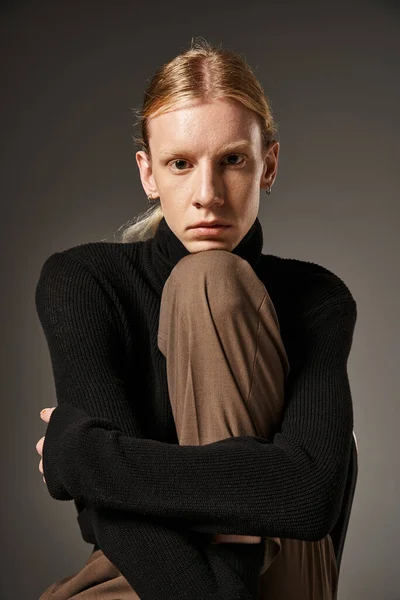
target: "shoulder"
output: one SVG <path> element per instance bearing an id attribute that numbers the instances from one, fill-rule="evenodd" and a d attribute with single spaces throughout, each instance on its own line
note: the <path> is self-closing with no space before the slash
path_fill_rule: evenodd
<path id="1" fill-rule="evenodd" d="M 40 269 L 39 282 L 45 280 L 54 280 L 67 277 L 69 281 L 79 278 L 81 284 L 90 280 L 95 281 L 99 284 L 112 285 L 114 281 L 120 280 L 125 274 L 130 275 L 135 271 L 139 246 L 142 242 L 131 243 L 127 244 L 115 242 L 87 242 L 50 254 L 42 264 Z"/>
<path id="2" fill-rule="evenodd" d="M 113 273 L 116 269 L 129 270 L 129 268 L 134 268 L 138 246 L 141 242 L 126 244 L 122 243 L 100 242 L 90 242 L 81 244 L 59 251 L 53 253 L 46 258 L 41 268 L 41 272 L 51 273 L 56 272 L 61 269 L 65 270 L 72 269 L 91 272 L 95 276 L 101 277 Z"/>
<path id="3" fill-rule="evenodd" d="M 42 304 L 48 304 L 68 306 L 72 308 L 72 304 L 87 301 L 110 302 L 118 305 L 120 297 L 126 293 L 127 282 L 132 281 L 136 272 L 138 243 L 131 243 L 89 242 L 55 252 L 49 255 L 42 264 L 36 286 L 35 296 L 37 305 Z"/>
<path id="4" fill-rule="evenodd" d="M 292 258 L 285 258 L 273 255 L 262 255 L 261 262 L 261 269 L 266 278 L 275 289 L 277 294 L 301 305 L 306 312 L 311 312 L 324 306 L 325 307 L 331 304 L 342 303 L 356 306 L 356 302 L 346 282 L 338 274 L 318 263 Z"/>

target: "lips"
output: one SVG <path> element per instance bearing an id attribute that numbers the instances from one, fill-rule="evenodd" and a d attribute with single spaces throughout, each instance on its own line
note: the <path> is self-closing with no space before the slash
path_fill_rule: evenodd
<path id="1" fill-rule="evenodd" d="M 202 224 L 197 224 L 191 227 L 192 228 L 200 228 L 198 227 L 205 228 L 209 228 L 226 227 L 230 226 L 228 224 L 220 223 L 200 223 Z"/>

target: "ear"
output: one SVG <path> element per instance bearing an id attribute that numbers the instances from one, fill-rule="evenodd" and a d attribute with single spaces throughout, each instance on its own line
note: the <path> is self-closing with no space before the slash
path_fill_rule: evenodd
<path id="1" fill-rule="evenodd" d="M 264 154 L 264 166 L 262 176 L 260 182 L 260 189 L 266 189 L 272 186 L 275 180 L 277 174 L 279 153 L 280 145 L 277 140 L 273 140 L 265 151 Z"/>
<path id="2" fill-rule="evenodd" d="M 151 195 L 155 197 L 160 195 L 158 192 L 157 186 L 154 179 L 151 161 L 147 153 L 143 151 L 138 151 L 135 156 L 137 164 L 139 169 L 141 182 L 147 196 Z"/>

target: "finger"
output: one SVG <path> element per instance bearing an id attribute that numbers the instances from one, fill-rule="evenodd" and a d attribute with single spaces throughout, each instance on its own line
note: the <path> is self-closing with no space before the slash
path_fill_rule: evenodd
<path id="1" fill-rule="evenodd" d="M 43 436 L 44 437 L 40 438 L 36 445 L 36 449 L 39 454 L 42 455 L 43 453 L 43 446 L 45 437 Z"/>
<path id="2" fill-rule="evenodd" d="M 39 470 L 42 474 L 43 475 L 44 475 L 43 466 L 43 459 L 41 459 L 39 463 Z"/>
<path id="3" fill-rule="evenodd" d="M 52 414 L 56 407 L 51 407 L 53 408 L 46 408 L 41 411 L 40 414 L 41 419 L 48 423 L 50 419 Z"/>
<path id="4" fill-rule="evenodd" d="M 43 475 L 43 480 L 45 484 L 46 482 L 46 481 Z"/>

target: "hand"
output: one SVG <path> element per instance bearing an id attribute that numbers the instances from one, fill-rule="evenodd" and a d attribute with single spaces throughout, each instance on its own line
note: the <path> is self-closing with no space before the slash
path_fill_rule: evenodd
<path id="1" fill-rule="evenodd" d="M 52 407 L 52 408 L 43 409 L 40 414 L 40 416 L 47 424 L 49 421 L 52 413 L 56 407 Z M 37 442 L 36 447 L 36 449 L 39 455 L 42 456 L 43 450 L 43 446 L 45 437 L 44 436 Z M 46 482 L 43 471 L 43 460 L 42 457 L 39 463 L 39 470 L 42 474 L 43 476 L 43 480 L 46 484 Z"/>

